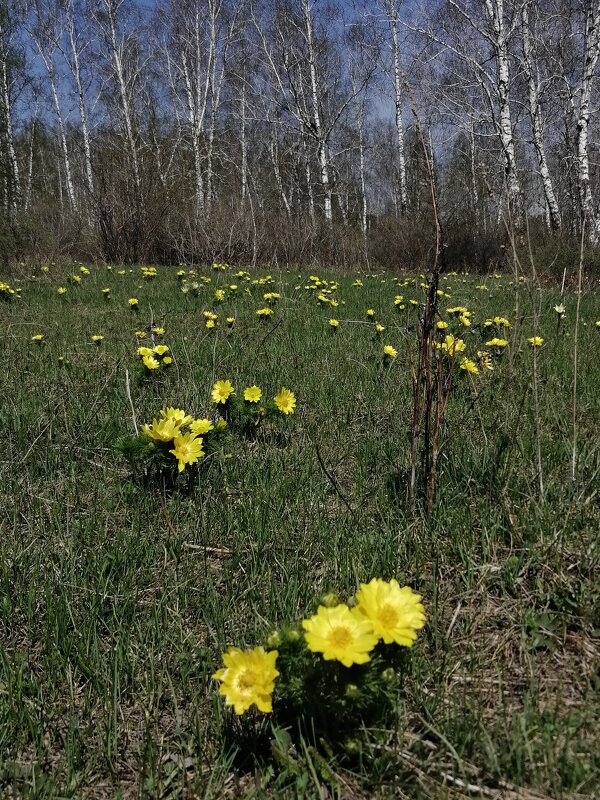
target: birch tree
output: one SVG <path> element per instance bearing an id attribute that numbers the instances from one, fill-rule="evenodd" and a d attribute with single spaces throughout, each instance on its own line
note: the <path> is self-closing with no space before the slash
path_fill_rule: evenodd
<path id="1" fill-rule="evenodd" d="M 34 19 L 32 28 L 30 32 L 47 75 L 49 89 L 55 114 L 64 169 L 64 177 L 69 205 L 72 211 L 76 209 L 77 204 L 70 157 L 66 134 L 65 124 L 58 91 L 58 82 L 62 79 L 57 74 L 57 54 L 59 50 L 58 44 L 62 36 L 60 7 L 44 0 L 36 0 L 33 4 L 33 13 Z"/>
<path id="2" fill-rule="evenodd" d="M 591 112 L 592 93 L 600 52 L 600 0 L 586 0 L 584 7 L 583 51 L 576 134 L 579 191 L 582 217 L 588 227 L 588 238 L 592 244 L 600 244 L 600 208 L 595 208 L 591 187 L 589 149 L 589 128 Z"/>
<path id="3" fill-rule="evenodd" d="M 523 67 L 528 89 L 528 108 L 531 121 L 533 140 L 546 205 L 550 228 L 555 231 L 560 230 L 562 225 L 561 216 L 547 160 L 544 138 L 544 127 L 541 106 L 541 87 L 538 64 L 532 42 L 532 33 L 535 41 L 536 35 L 535 28 L 531 31 L 528 3 L 524 3 L 521 10 L 522 26 L 521 30 L 523 54 Z"/>
<path id="4" fill-rule="evenodd" d="M 21 202 L 22 197 L 20 171 L 15 145 L 13 114 L 13 93 L 15 82 L 15 74 L 17 63 L 17 54 L 14 39 L 16 26 L 13 11 L 6 2 L 0 2 L 0 111 L 2 123 L 2 131 L 6 162 L 6 172 L 5 176 L 6 188 L 4 195 L 6 210 L 11 216 L 15 213 Z"/>
<path id="5" fill-rule="evenodd" d="M 400 46 L 399 17 L 398 0 L 384 0 L 384 11 L 390 34 L 392 70 L 394 93 L 394 114 L 396 130 L 397 157 L 400 205 L 399 209 L 402 216 L 406 215 L 408 208 L 408 187 L 406 167 L 404 124 L 404 93 Z"/>
<path id="6" fill-rule="evenodd" d="M 99 0 L 95 9 L 94 18 L 111 66 L 112 75 L 117 91 L 119 105 L 124 127 L 126 146 L 132 169 L 137 204 L 141 205 L 142 192 L 139 147 L 135 119 L 135 108 L 136 84 L 139 83 L 141 67 L 135 56 L 136 51 L 135 44 L 121 29 L 120 19 L 125 9 L 125 0 Z"/>
<path id="7" fill-rule="evenodd" d="M 83 17 L 83 10 L 79 9 L 76 15 L 75 0 L 60 0 L 65 20 L 66 44 L 59 41 L 58 45 L 69 68 L 73 78 L 77 94 L 79 115 L 83 145 L 85 176 L 86 187 L 90 197 L 93 197 L 94 189 L 91 148 L 91 140 L 88 119 L 87 101 L 84 86 L 82 62 L 90 48 L 90 39 L 91 31 L 82 30 L 80 21 Z"/>

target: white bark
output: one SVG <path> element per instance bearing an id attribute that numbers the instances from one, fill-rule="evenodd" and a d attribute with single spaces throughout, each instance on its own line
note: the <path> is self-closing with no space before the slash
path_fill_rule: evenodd
<path id="1" fill-rule="evenodd" d="M 540 87 L 530 39 L 530 27 L 527 2 L 522 6 L 522 37 L 525 73 L 528 85 L 529 107 L 534 145 L 545 198 L 547 215 L 550 229 L 556 231 L 561 229 L 562 221 L 546 156 L 544 140 L 544 132 L 540 104 Z"/>
<path id="2" fill-rule="evenodd" d="M 86 101 L 83 85 L 81 67 L 79 38 L 76 28 L 73 5 L 73 0 L 65 0 L 64 5 L 66 17 L 66 25 L 70 49 L 70 58 L 65 57 L 73 76 L 77 92 L 79 112 L 82 132 L 84 154 L 86 187 L 90 196 L 93 196 L 94 187 L 92 166 L 90 136 L 87 116 Z"/>
<path id="3" fill-rule="evenodd" d="M 469 128 L 470 154 L 470 166 L 471 188 L 473 210 L 475 223 L 479 224 L 479 194 L 477 184 L 476 164 L 475 153 L 475 142 L 474 123 L 472 119 Z"/>
<path id="4" fill-rule="evenodd" d="M 98 13 L 95 18 L 107 41 L 113 66 L 113 73 L 117 84 L 122 115 L 125 128 L 126 142 L 130 157 L 134 180 L 137 202 L 140 202 L 141 194 L 141 180 L 138 149 L 135 133 L 134 116 L 124 63 L 125 43 L 118 35 L 117 28 L 117 16 L 124 0 L 100 0 L 100 7 L 103 12 L 102 16 Z"/>
<path id="5" fill-rule="evenodd" d="M 64 178 L 66 186 L 67 197 L 71 210 L 76 210 L 77 206 L 70 159 L 63 116 L 57 89 L 56 74 L 53 59 L 54 46 L 48 37 L 42 37 L 47 40 L 44 42 L 41 37 L 36 37 L 36 45 L 41 58 L 45 66 L 54 107 L 59 135 L 60 146 L 62 154 L 64 170 Z M 46 44 L 48 48 L 47 51 L 44 46 Z"/>
<path id="6" fill-rule="evenodd" d="M 398 15 L 397 0 L 389 0 L 388 7 L 388 15 L 391 35 L 393 66 L 396 136 L 398 165 L 400 204 L 401 216 L 405 215 L 408 208 L 408 193 L 404 136 L 403 105 L 402 76 L 400 58 L 400 51 L 398 39 Z"/>
<path id="7" fill-rule="evenodd" d="M 324 134 L 321 118 L 319 90 L 317 73 L 312 14 L 310 0 L 302 0 L 302 7 L 304 18 L 306 40 L 308 52 L 308 60 L 310 79 L 310 89 L 312 117 L 315 138 L 317 142 L 317 155 L 319 164 L 320 180 L 324 196 L 324 214 L 327 224 L 332 224 L 332 191 L 330 177 L 328 146 L 327 140 Z"/>
<path id="8" fill-rule="evenodd" d="M 581 212 L 586 225 L 590 241 L 595 244 L 600 241 L 600 219 L 595 212 L 590 182 L 589 148 L 588 133 L 593 80 L 600 53 L 600 0 L 589 0 L 586 10 L 583 66 L 578 117 L 577 122 L 577 145 L 578 177 Z"/>
<path id="9" fill-rule="evenodd" d="M 246 88 L 246 77 L 244 73 L 242 81 L 242 87 L 240 105 L 241 105 L 240 114 L 240 132 L 241 154 L 241 162 L 240 166 L 241 176 L 241 199 L 242 205 L 244 205 L 248 194 L 248 155 L 247 132 L 247 111 Z"/>
<path id="10" fill-rule="evenodd" d="M 279 165 L 279 158 L 278 145 L 276 135 L 276 130 L 271 137 L 269 147 L 276 185 L 281 202 L 289 220 L 291 217 L 291 206 L 284 188 Z"/>
<path id="11" fill-rule="evenodd" d="M 8 179 L 7 204 L 11 213 L 15 212 L 21 200 L 21 186 L 19 166 L 15 149 L 12 114 L 12 103 L 8 64 L 9 55 L 5 39 L 6 33 L 0 17 L 0 90 L 2 97 L 2 109 L 4 113 L 4 136 L 10 175 Z"/>
<path id="12" fill-rule="evenodd" d="M 37 119 L 37 106 L 36 108 L 36 112 L 31 125 L 29 144 L 28 158 L 27 181 L 24 199 L 24 209 L 28 210 L 30 202 L 33 178 L 33 162 L 35 139 L 35 134 Z"/>
<path id="13" fill-rule="evenodd" d="M 305 170 L 307 189 L 310 224 L 314 227 L 316 223 L 316 216 L 314 196 L 312 181 L 312 173 L 310 163 L 310 158 L 309 149 L 305 137 L 302 135 L 302 146 L 304 158 Z"/>
<path id="14" fill-rule="evenodd" d="M 504 0 L 485 0 L 485 8 L 493 33 L 492 42 L 497 64 L 497 80 L 496 89 L 498 101 L 499 125 L 499 132 L 505 163 L 505 175 L 509 204 L 516 227 L 521 227 L 523 220 L 523 203 L 522 194 L 517 172 L 510 102 L 510 75 L 507 31 L 504 16 Z"/>

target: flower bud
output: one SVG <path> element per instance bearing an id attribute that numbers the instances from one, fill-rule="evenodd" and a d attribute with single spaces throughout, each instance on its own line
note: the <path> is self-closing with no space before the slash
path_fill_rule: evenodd
<path id="1" fill-rule="evenodd" d="M 332 608 L 339 605 L 340 601 L 338 595 L 332 592 L 331 592 L 322 596 L 320 604 L 328 608 Z"/>
<path id="2" fill-rule="evenodd" d="M 396 671 L 391 667 L 387 667 L 381 674 L 381 678 L 384 683 L 389 684 L 393 683 L 396 679 Z"/>
<path id="3" fill-rule="evenodd" d="M 281 637 L 279 631 L 275 630 L 270 633 L 266 641 L 267 647 L 271 649 L 276 648 L 281 645 Z"/>
<path id="4" fill-rule="evenodd" d="M 346 697 L 351 700 L 357 700 L 360 696 L 360 691 L 359 687 L 355 684 L 347 684 L 345 691 Z"/>
<path id="5" fill-rule="evenodd" d="M 291 643 L 295 643 L 299 641 L 301 635 L 299 631 L 295 629 L 290 629 L 285 632 L 285 638 L 287 642 Z"/>

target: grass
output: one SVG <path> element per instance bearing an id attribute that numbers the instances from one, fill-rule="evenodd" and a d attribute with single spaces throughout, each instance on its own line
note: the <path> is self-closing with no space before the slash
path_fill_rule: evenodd
<path id="1" fill-rule="evenodd" d="M 393 296 L 420 297 L 416 286 L 397 287 L 392 275 L 363 277 L 363 287 L 352 286 L 355 276 L 339 276 L 338 308 L 318 307 L 305 274 L 272 272 L 273 284 L 260 286 L 235 278 L 239 288 L 216 312 L 237 317 L 233 330 L 203 328 L 201 310 L 210 308 L 215 286 L 232 283 L 231 273 L 214 273 L 198 297 L 182 295 L 173 269 L 161 268 L 155 281 L 143 282 L 139 270 L 94 267 L 78 286 L 67 284 L 73 265 L 21 275 L 22 300 L 1 305 L 3 367 L 0 384 L 0 795 L 20 798 L 441 797 L 593 797 L 600 782 L 600 566 L 599 329 L 599 295 L 586 291 L 581 303 L 577 481 L 571 480 L 574 295 L 565 297 L 566 318 L 557 332 L 558 291 L 511 285 L 510 277 L 448 276 L 439 308 L 466 304 L 480 321 L 497 313 L 513 321 L 509 349 L 492 372 L 457 381 L 444 432 L 437 501 L 431 521 L 407 513 L 411 406 L 409 343 L 414 347 L 415 310 L 396 311 Z M 347 596 L 370 577 L 395 578 L 422 593 L 429 622 L 416 644 L 392 724 L 383 732 L 363 731 L 357 758 L 349 762 L 305 744 L 292 747 L 277 733 L 272 756 L 250 760 L 210 677 L 227 645 L 251 646 L 275 627 L 305 615 L 320 592 L 333 590 Z M 125 388 L 126 368 L 138 423 L 149 421 L 167 404 L 210 415 L 212 381 L 228 377 L 238 389 L 256 382 L 270 398 L 285 384 L 299 399 L 295 416 L 275 419 L 251 438 L 231 435 L 223 449 L 203 464 L 192 491 L 170 491 L 139 486 L 114 448 L 117 438 L 133 433 L 132 412 Z M 135 329 L 162 324 L 175 364 L 159 374 L 140 379 Z M 533 309 L 540 301 L 543 347 L 537 352 L 544 493 L 539 496 L 532 380 Z M 282 293 L 271 321 L 262 322 L 254 315 L 266 290 Z M 381 367 L 382 344 L 393 344 L 400 354 L 388 370 Z M 365 314 L 371 306 L 386 329 L 378 340 Z M 464 332 L 470 354 L 485 340 Z M 139 315 L 126 305 L 132 295 L 140 299 Z M 328 329 L 331 315 L 341 320 L 337 334 Z M 30 342 L 36 332 L 46 337 L 41 347 Z M 100 289 L 111 286 L 113 298 L 104 301 Z M 106 337 L 100 346 L 91 343 L 93 333 Z"/>

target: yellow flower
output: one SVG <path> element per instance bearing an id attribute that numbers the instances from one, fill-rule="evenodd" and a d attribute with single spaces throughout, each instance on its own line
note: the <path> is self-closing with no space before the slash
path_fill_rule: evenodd
<path id="1" fill-rule="evenodd" d="M 389 345 L 385 345 L 383 349 L 384 358 L 386 357 L 390 359 L 395 359 L 397 356 L 397 351 L 393 346 Z"/>
<path id="2" fill-rule="evenodd" d="M 191 415 L 187 415 L 185 411 L 181 409 L 172 407 L 168 407 L 160 411 L 161 417 L 165 420 L 172 420 L 178 427 L 182 427 L 188 425 L 193 421 L 193 417 Z"/>
<path id="3" fill-rule="evenodd" d="M 183 434 L 178 433 L 173 440 L 174 448 L 168 451 L 178 459 L 178 471 L 182 472 L 187 464 L 195 464 L 204 454 L 202 447 L 203 439 L 190 432 Z"/>
<path id="4" fill-rule="evenodd" d="M 375 329 L 378 334 L 382 333 L 385 329 L 385 327 L 379 323 L 377 323 L 375 327 Z"/>
<path id="5" fill-rule="evenodd" d="M 59 287 L 57 290 L 58 294 L 61 295 L 67 293 L 67 288 L 65 287 Z"/>
<path id="6" fill-rule="evenodd" d="M 154 356 L 150 355 L 145 355 L 142 360 L 145 367 L 150 370 L 154 370 L 160 368 L 160 363 Z"/>
<path id="7" fill-rule="evenodd" d="M 375 310 L 371 308 L 366 311 L 368 317 L 373 317 L 375 314 Z"/>
<path id="8" fill-rule="evenodd" d="M 443 350 L 447 351 L 449 355 L 453 356 L 458 353 L 463 352 L 466 348 L 465 343 L 460 339 L 455 337 L 451 334 L 446 336 L 444 341 L 441 346 Z"/>
<path id="9" fill-rule="evenodd" d="M 169 356 L 165 356 L 163 359 L 162 363 L 167 366 L 171 364 L 172 362 L 172 358 Z"/>
<path id="10" fill-rule="evenodd" d="M 266 307 L 259 309 L 256 311 L 256 315 L 263 318 L 266 318 L 273 314 L 273 310 L 269 307 Z"/>
<path id="11" fill-rule="evenodd" d="M 196 435 L 201 435 L 205 434 L 214 429 L 212 421 L 206 418 L 200 419 L 195 419 L 191 422 L 189 426 L 192 433 Z"/>
<path id="12" fill-rule="evenodd" d="M 283 413 L 287 415 L 292 413 L 293 415 L 296 404 L 296 399 L 294 394 L 288 389 L 283 386 L 279 393 L 274 397 L 274 401 L 278 409 Z"/>
<path id="13" fill-rule="evenodd" d="M 477 351 L 477 355 L 480 361 L 481 367 L 492 372 L 494 368 L 491 362 L 490 354 L 486 351 Z"/>
<path id="14" fill-rule="evenodd" d="M 475 362 L 467 358 L 462 358 L 460 365 L 460 369 L 468 372 L 474 374 L 478 374 L 479 370 Z"/>
<path id="15" fill-rule="evenodd" d="M 101 335 L 93 335 L 91 338 L 92 342 L 99 344 L 103 341 L 104 337 Z"/>
<path id="16" fill-rule="evenodd" d="M 154 347 L 153 352 L 157 355 L 162 356 L 169 352 L 169 347 L 165 345 L 158 345 Z"/>
<path id="17" fill-rule="evenodd" d="M 179 427 L 174 419 L 168 418 L 164 418 L 160 420 L 153 419 L 151 425 L 143 425 L 142 432 L 155 441 L 164 443 L 172 441 L 179 432 Z"/>
<path id="18" fill-rule="evenodd" d="M 162 327 L 154 327 L 151 329 L 154 334 L 158 336 L 164 335 L 165 331 L 166 330 Z"/>
<path id="19" fill-rule="evenodd" d="M 495 337 L 486 343 L 486 347 L 493 347 L 502 348 L 508 346 L 508 341 L 500 338 Z"/>
<path id="20" fill-rule="evenodd" d="M 509 328 L 511 327 L 511 323 L 505 318 L 500 316 L 496 316 L 495 318 L 494 316 L 493 322 L 495 325 L 504 327 Z"/>
<path id="21" fill-rule="evenodd" d="M 336 319 L 330 319 L 329 322 L 329 326 L 333 329 L 337 329 L 339 325 L 339 321 Z"/>
<path id="22" fill-rule="evenodd" d="M 133 308 L 138 306 L 139 301 L 138 300 L 137 298 L 130 298 L 128 301 L 129 306 Z"/>
<path id="23" fill-rule="evenodd" d="M 436 323 L 436 328 L 439 330 L 443 330 L 448 328 L 448 322 L 444 321 L 445 320 L 441 320 Z"/>
<path id="24" fill-rule="evenodd" d="M 244 400 L 251 403 L 258 403 L 262 396 L 262 391 L 258 386 L 254 385 L 249 387 L 244 390 Z"/>
<path id="25" fill-rule="evenodd" d="M 217 671 L 212 677 L 221 682 L 219 693 L 225 697 L 226 706 L 233 706 L 234 711 L 237 715 L 241 715 L 253 705 L 257 706 L 258 710 L 264 713 L 272 713 L 272 696 L 275 680 L 280 675 L 275 666 L 278 655 L 278 650 L 267 652 L 261 647 L 257 647 L 250 651 L 244 651 L 235 647 L 230 647 L 223 657 L 224 668 Z"/>
<path id="26" fill-rule="evenodd" d="M 31 341 L 33 342 L 40 343 L 42 342 L 44 338 L 44 334 L 36 334 L 31 337 Z"/>
<path id="27" fill-rule="evenodd" d="M 140 357 L 148 357 L 153 355 L 153 351 L 152 349 L 145 346 L 141 346 L 143 347 L 139 347 L 137 352 Z"/>
<path id="28" fill-rule="evenodd" d="M 370 653 L 377 643 L 378 639 L 374 632 L 372 623 L 367 619 L 351 612 L 347 605 L 340 604 L 332 608 L 323 606 L 318 607 L 317 614 L 302 622 L 308 649 L 312 652 L 322 653 L 324 660 L 339 660 L 344 666 L 349 667 L 353 664 L 364 664 L 370 660 Z"/>
<path id="29" fill-rule="evenodd" d="M 229 327 L 231 327 L 234 325 L 235 321 L 235 317 L 227 317 L 226 320 L 226 322 Z"/>
<path id="30" fill-rule="evenodd" d="M 535 336 L 528 339 L 528 342 L 534 347 L 538 347 L 542 345 L 544 340 L 540 337 L 539 336 Z"/>
<path id="31" fill-rule="evenodd" d="M 139 330 L 135 332 L 135 336 L 139 339 L 143 339 L 146 338 L 146 332 L 141 330 Z"/>
<path id="32" fill-rule="evenodd" d="M 356 595 L 357 604 L 354 611 L 358 616 L 369 620 L 376 636 L 386 644 L 394 643 L 405 646 L 411 647 L 417 636 L 416 632 L 425 625 L 426 619 L 420 595 L 414 593 L 410 587 L 401 587 L 394 578 L 389 583 L 375 577 L 367 584 L 362 583 Z"/>
<path id="33" fill-rule="evenodd" d="M 214 383 L 211 397 L 214 403 L 219 404 L 225 404 L 234 391 L 234 387 L 229 380 L 220 380 Z"/>

